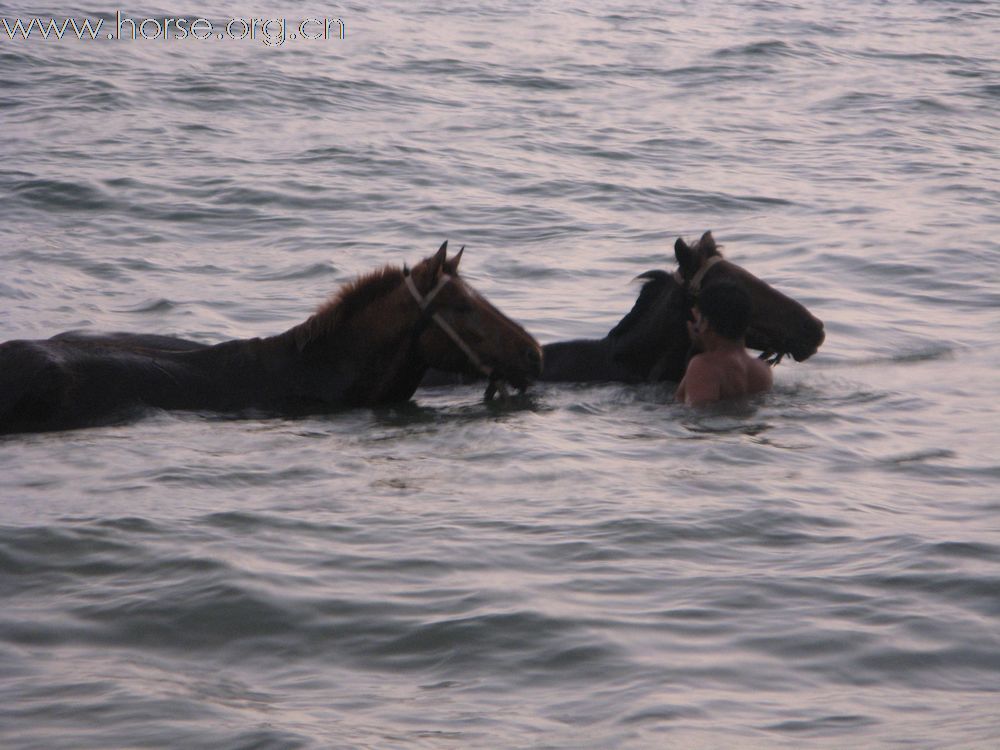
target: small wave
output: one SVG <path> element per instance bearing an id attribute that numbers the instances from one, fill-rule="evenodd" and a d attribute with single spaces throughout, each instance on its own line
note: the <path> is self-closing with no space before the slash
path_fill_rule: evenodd
<path id="1" fill-rule="evenodd" d="M 0 282 L 0 298 L 22 300 L 31 299 L 32 295 L 22 289 L 13 287 L 3 282 Z"/>
<path id="2" fill-rule="evenodd" d="M 887 356 L 878 356 L 859 358 L 847 358 L 834 362 L 826 361 L 825 368 L 840 367 L 865 367 L 928 362 L 945 360 L 953 358 L 956 353 L 956 348 L 945 344 L 930 344 L 910 351 L 891 354 Z M 874 394 L 879 397 L 884 397 L 884 393 Z"/>
<path id="3" fill-rule="evenodd" d="M 357 527 L 341 524 L 319 523 L 275 514 L 255 513 L 244 511 L 222 511 L 202 517 L 198 523 L 217 528 L 242 533 L 258 533 L 266 531 L 274 531 L 283 533 L 316 534 L 328 538 L 332 535 L 356 534 L 361 530 Z"/>
<path id="4" fill-rule="evenodd" d="M 661 72 L 659 76 L 671 79 L 675 85 L 683 89 L 700 91 L 708 87 L 718 87 L 727 84 L 738 84 L 759 81 L 772 74 L 772 65 L 765 61 L 753 62 L 745 62 L 737 64 L 710 66 L 705 65 L 681 67 Z"/>
<path id="5" fill-rule="evenodd" d="M 307 149 L 297 156 L 294 160 L 298 163 L 303 164 L 318 162 L 325 162 L 331 160 L 338 160 L 353 161 L 357 155 L 357 151 L 353 149 L 349 149 L 335 146 L 326 146 Z"/>
<path id="6" fill-rule="evenodd" d="M 12 185 L 12 191 L 24 201 L 44 209 L 83 211 L 103 211 L 114 207 L 115 203 L 102 191 L 92 186 L 79 182 L 45 179 L 31 179 Z"/>
<path id="7" fill-rule="evenodd" d="M 662 544 L 668 541 L 683 542 L 734 541 L 739 540 L 771 547 L 844 541 L 847 537 L 842 533 L 834 533 L 848 528 L 847 524 L 831 517 L 765 510 L 752 510 L 743 512 L 715 514 L 714 518 L 694 524 L 665 524 L 644 519 L 627 519 L 605 523 L 595 527 L 593 534 L 596 538 L 605 539 L 617 545 L 630 548 L 642 544 Z"/>
<path id="8" fill-rule="evenodd" d="M 414 60 L 407 63 L 405 70 L 410 73 L 416 72 L 422 75 L 447 75 L 451 77 L 460 76 L 478 85 L 511 87 L 539 91 L 566 91 L 578 88 L 574 82 L 553 77 L 540 70 L 527 70 L 515 72 L 498 72 L 496 68 L 467 62 L 462 60 L 449 58 L 439 59 Z"/>
<path id="9" fill-rule="evenodd" d="M 794 201 L 784 198 L 762 195 L 736 195 L 720 192 L 709 192 L 678 187 L 666 188 L 639 188 L 615 182 L 575 181 L 556 179 L 516 185 L 507 190 L 512 195 L 546 198 L 558 197 L 563 198 L 570 197 L 583 203 L 594 204 L 604 204 L 629 210 L 644 208 L 654 211 L 696 209 L 704 211 L 732 212 L 737 211 L 758 211 L 764 208 L 791 206 L 797 205 Z"/>
<path id="10" fill-rule="evenodd" d="M 945 541 L 933 544 L 930 548 L 931 554 L 938 554 L 943 556 L 993 562 L 1000 562 L 1000 545 L 978 542 Z"/>
<path id="11" fill-rule="evenodd" d="M 844 732 L 848 730 L 860 729 L 869 726 L 876 725 L 880 722 L 872 717 L 861 715 L 830 715 L 807 719 L 790 720 L 762 727 L 762 729 L 785 733 L 790 733 L 821 737 L 830 735 L 842 737 Z"/>
<path id="12" fill-rule="evenodd" d="M 982 97 L 995 100 L 1000 98 L 1000 84 L 986 84 L 976 89 L 976 92 Z"/>
<path id="13" fill-rule="evenodd" d="M 927 96 L 920 96 L 901 100 L 899 103 L 899 108 L 910 111 L 917 114 L 926 113 L 952 113 L 957 111 L 955 107 L 950 106 L 940 99 L 935 97 Z"/>
<path id="14" fill-rule="evenodd" d="M 928 598 L 939 603 L 943 602 L 990 617 L 996 617 L 1000 612 L 1000 600 L 996 597 L 1000 588 L 1000 579 L 995 575 L 970 575 L 946 573 L 873 574 L 860 576 L 855 581 L 868 587 L 872 587 L 888 598 L 898 595 L 903 592 Z M 925 563 L 927 554 L 941 553 L 941 546 L 909 543 L 905 547 L 905 554 L 911 568 L 918 562 Z"/>
<path id="15" fill-rule="evenodd" d="M 145 590 L 125 591 L 99 602 L 78 605 L 71 610 L 75 617 L 98 628 L 90 635 L 99 641 L 167 649 L 209 649 L 227 646 L 239 647 L 258 638 L 285 635 L 295 630 L 301 619 L 294 609 L 264 593 L 231 578 L 228 568 L 216 564 L 213 574 L 201 571 L 194 575 L 181 576 L 175 569 L 169 583 L 153 594 Z"/>
<path id="16" fill-rule="evenodd" d="M 199 135 L 223 137 L 227 137 L 233 135 L 233 131 L 212 125 L 208 125 L 203 123 L 183 123 L 177 127 L 183 132 Z"/>
<path id="17" fill-rule="evenodd" d="M 733 57 L 781 57 L 801 54 L 787 42 L 780 40 L 763 40 L 733 47 L 722 48 L 713 53 L 716 57 L 726 58 Z"/>
<path id="18" fill-rule="evenodd" d="M 17 582 L 32 587 L 44 584 L 54 576 L 63 575 L 85 577 L 115 574 L 128 570 L 128 559 L 135 547 L 112 532 L 87 526 L 71 527 L 48 526 L 22 529 L 10 529 L 0 532 L 0 568 L 9 594 L 11 585 Z"/>
<path id="19" fill-rule="evenodd" d="M 479 75 L 477 82 L 486 85 L 501 85 L 540 91 L 568 91 L 577 88 L 574 83 L 542 75 L 508 74 L 504 75 Z"/>
<path id="20" fill-rule="evenodd" d="M 955 348 L 947 345 L 942 344 L 940 345 L 932 345 L 925 348 L 893 355 L 890 359 L 891 362 L 898 363 L 909 363 L 944 360 L 952 358 L 955 353 Z"/>
<path id="21" fill-rule="evenodd" d="M 957 55 L 937 53 L 919 52 L 910 53 L 906 52 L 895 52 L 883 50 L 870 49 L 859 52 L 859 56 L 876 59 L 890 60 L 900 62 L 912 62 L 932 64 L 942 64 L 966 66 L 977 61 L 972 58 Z"/>
<path id="22" fill-rule="evenodd" d="M 166 532 L 165 527 L 147 518 L 132 516 L 125 516 L 116 518 L 102 518 L 93 520 L 94 525 L 98 527 L 103 528 L 130 533 L 151 534 L 162 534 Z"/>
<path id="23" fill-rule="evenodd" d="M 956 458 L 957 454 L 953 451 L 945 449 L 931 449 L 906 453 L 881 459 L 879 463 L 884 466 L 889 467 L 895 467 L 910 464 L 922 463 L 927 461 Z"/>
<path id="24" fill-rule="evenodd" d="M 329 276 L 335 276 L 339 274 L 339 269 L 333 264 L 329 262 L 323 262 L 306 265 L 269 271 L 260 271 L 249 274 L 248 278 L 257 281 L 285 281 L 318 278 Z"/>
<path id="25" fill-rule="evenodd" d="M 706 711 L 694 706 L 678 704 L 657 704 L 657 705 L 644 708 L 626 715 L 619 721 L 624 724 L 643 724 L 647 723 L 658 724 L 665 722 L 675 722 L 680 719 L 694 719 L 706 716 Z"/>
<path id="26" fill-rule="evenodd" d="M 380 644 L 372 642 L 370 656 L 386 667 L 411 670 L 445 666 L 465 675 L 471 669 L 483 669 L 485 664 L 493 663 L 521 673 L 525 681 L 531 681 L 532 676 L 558 670 L 562 679 L 568 679 L 567 672 L 576 673 L 580 677 L 606 677 L 615 670 L 618 660 L 618 650 L 609 643 L 595 642 L 579 633 L 579 623 L 530 612 L 492 613 L 412 625 L 399 624 L 402 632 Z"/>
<path id="27" fill-rule="evenodd" d="M 176 308 L 179 304 L 165 298 L 161 298 L 144 302 L 131 307 L 115 309 L 114 312 L 143 314 L 168 312 Z"/>
<path id="28" fill-rule="evenodd" d="M 511 279 L 518 280 L 522 279 L 541 280 L 561 277 L 564 272 L 558 269 L 543 265 L 503 257 L 496 260 L 491 258 L 486 261 L 485 271 L 491 274 L 502 274 Z"/>
<path id="29" fill-rule="evenodd" d="M 182 466 L 161 468 L 149 475 L 141 475 L 144 479 L 159 484 L 184 487 L 203 488 L 283 486 L 291 482 L 317 481 L 329 476 L 325 471 L 311 467 L 263 468 L 259 469 L 245 468 Z"/>
<path id="30" fill-rule="evenodd" d="M 994 649 L 973 647 L 960 647 L 928 649 L 884 647 L 848 662 L 860 679 L 866 672 L 880 682 L 907 685 L 915 689 L 955 689 L 954 680 L 944 677 L 959 667 L 968 674 L 971 684 L 974 673 L 981 672 L 988 676 L 1000 675 L 1000 657 Z"/>

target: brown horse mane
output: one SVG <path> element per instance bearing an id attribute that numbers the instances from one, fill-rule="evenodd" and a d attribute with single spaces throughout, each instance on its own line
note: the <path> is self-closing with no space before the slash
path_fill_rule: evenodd
<path id="1" fill-rule="evenodd" d="M 350 319 L 377 299 L 393 291 L 403 281 L 404 275 L 400 268 L 388 265 L 345 284 L 326 301 L 319 306 L 316 312 L 305 321 L 292 329 L 297 348 L 301 351 L 313 343 L 334 333 Z"/>

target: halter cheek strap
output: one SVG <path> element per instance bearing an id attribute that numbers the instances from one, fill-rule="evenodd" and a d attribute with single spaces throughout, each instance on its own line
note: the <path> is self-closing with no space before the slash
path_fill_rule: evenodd
<path id="1" fill-rule="evenodd" d="M 454 342 L 467 358 L 482 374 L 488 378 L 492 375 L 493 369 L 485 364 L 479 357 L 446 320 L 438 313 L 428 313 L 432 321 Z M 405 284 L 422 311 L 427 314 L 432 301 L 445 286 L 452 281 L 452 276 L 448 274 L 442 274 L 434 288 L 425 296 L 421 295 L 414 282 L 411 274 L 406 274 L 405 279 Z"/>

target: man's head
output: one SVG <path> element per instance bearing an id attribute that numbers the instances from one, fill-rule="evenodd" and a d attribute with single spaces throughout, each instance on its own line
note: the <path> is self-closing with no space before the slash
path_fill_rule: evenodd
<path id="1" fill-rule="evenodd" d="M 724 338 L 741 340 L 746 333 L 751 319 L 752 307 L 750 295 L 742 285 L 731 281 L 723 281 L 704 288 L 699 295 L 696 302 L 696 308 L 707 321 L 714 331 Z"/>

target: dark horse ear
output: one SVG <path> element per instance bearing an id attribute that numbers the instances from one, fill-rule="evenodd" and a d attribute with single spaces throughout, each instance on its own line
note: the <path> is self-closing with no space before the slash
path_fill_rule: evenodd
<path id="1" fill-rule="evenodd" d="M 717 246 L 711 231 L 706 231 L 699 240 L 699 247 L 705 255 L 715 254 L 717 251 Z"/>
<path id="2" fill-rule="evenodd" d="M 682 276 L 686 279 L 692 278 L 697 271 L 700 265 L 699 256 L 697 252 L 684 242 L 683 238 L 678 238 L 674 246 L 675 256 L 681 271 Z"/>

